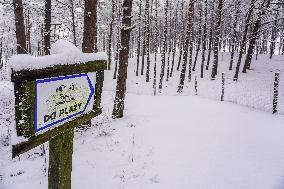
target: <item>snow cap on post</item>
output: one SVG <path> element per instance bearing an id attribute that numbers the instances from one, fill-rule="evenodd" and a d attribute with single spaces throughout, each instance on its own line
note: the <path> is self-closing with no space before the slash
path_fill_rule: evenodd
<path id="1" fill-rule="evenodd" d="M 52 67 L 56 65 L 62 65 L 75 64 L 92 61 L 101 60 L 107 60 L 107 54 L 103 52 L 93 53 L 82 53 L 80 49 L 79 49 L 71 43 L 65 40 L 59 40 L 51 46 L 51 55 L 35 57 L 35 56 L 28 55 L 24 54 L 19 55 L 15 55 L 10 58 L 9 63 L 10 68 L 14 70 L 15 71 L 27 70 L 44 69 L 42 68 Z"/>

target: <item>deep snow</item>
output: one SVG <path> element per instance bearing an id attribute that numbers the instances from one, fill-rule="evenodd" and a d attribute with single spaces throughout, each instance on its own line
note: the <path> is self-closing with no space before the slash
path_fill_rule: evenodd
<path id="1" fill-rule="evenodd" d="M 94 127 L 86 131 L 78 131 L 75 136 L 74 145 L 72 181 L 72 188 L 112 188 L 117 189 L 122 188 L 129 189 L 144 188 L 148 189 L 155 188 L 183 189 L 187 188 L 226 189 L 256 188 L 263 189 L 284 188 L 284 139 L 283 116 L 277 116 L 251 109 L 242 107 L 229 103 L 220 103 L 198 97 L 182 96 L 178 97 L 170 96 L 150 96 L 127 94 L 126 113 L 124 119 L 114 120 L 109 119 L 113 97 L 111 92 L 104 92 L 103 96 L 104 114 L 93 121 Z M 22 155 L 20 159 L 16 159 L 2 167 L 0 174 L 4 174 L 1 187 L 5 189 L 11 188 L 15 189 L 34 188 L 38 189 L 47 187 L 47 177 L 44 177 L 44 158 L 37 154 L 42 151 L 38 148 L 28 154 Z M 3 159 L 3 150 L 8 150 L 4 147 L 1 154 Z"/>
<path id="2" fill-rule="evenodd" d="M 198 82 L 198 97 L 194 96 L 194 82 L 186 82 L 183 94 L 176 94 L 179 77 L 179 72 L 175 70 L 173 78 L 164 83 L 163 92 L 154 98 L 152 89 L 153 75 L 151 68 L 151 79 L 149 83 L 145 83 L 145 76 L 135 77 L 136 58 L 129 60 L 125 117 L 117 120 L 111 120 L 111 115 L 116 81 L 112 79 L 113 71 L 106 71 L 103 94 L 103 114 L 93 120 L 92 128 L 86 130 L 77 130 L 74 139 L 73 169 L 72 176 L 72 188 L 133 189 L 150 189 L 154 188 L 185 189 L 189 188 L 200 189 L 241 189 L 245 188 L 260 189 L 279 189 L 284 187 L 284 96 L 284 83 L 282 77 L 284 67 L 281 63 L 284 56 L 275 56 L 271 61 L 265 56 L 259 55 L 259 62 L 253 61 L 252 68 L 247 74 L 240 74 L 240 79 L 237 83 L 232 81 L 233 71 L 228 71 L 229 55 L 221 52 L 219 73 L 225 72 L 226 76 L 225 93 L 225 102 L 220 102 L 221 83 L 219 74 L 215 81 L 211 81 L 210 76 L 211 68 L 205 72 L 205 79 L 199 79 L 199 62 L 192 78 L 197 76 Z M 15 136 L 7 137 L 7 132 L 15 134 L 13 84 L 7 81 L 0 81 L 0 189 L 42 189 L 47 188 L 48 144 L 43 145 L 11 161 L 11 139 Z M 271 115 L 273 88 L 273 76 L 275 72 L 280 72 L 279 115 Z M 158 78 L 159 82 L 160 57 L 158 55 Z M 59 48 L 56 52 L 65 54 Z M 24 64 L 19 66 L 19 70 L 23 68 Z M 251 108 L 240 106 L 236 104 L 244 105 Z M 44 148 L 47 154 L 42 154 Z M 215 99 L 213 101 L 204 98 Z"/>

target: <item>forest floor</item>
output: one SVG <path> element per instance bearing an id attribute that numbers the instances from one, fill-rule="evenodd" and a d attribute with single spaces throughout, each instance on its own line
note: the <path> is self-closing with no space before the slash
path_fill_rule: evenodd
<path id="1" fill-rule="evenodd" d="M 227 87 L 234 85 L 239 93 L 226 96 L 228 102 L 220 102 L 219 98 L 220 80 L 210 81 L 208 71 L 205 79 L 199 81 L 199 96 L 194 96 L 192 83 L 186 83 L 184 95 L 176 95 L 179 74 L 175 72 L 173 78 L 169 82 L 165 82 L 163 93 L 153 97 L 152 82 L 145 85 L 145 77 L 135 77 L 135 62 L 130 60 L 128 83 L 128 92 L 126 98 L 125 114 L 124 118 L 115 120 L 111 118 L 115 86 L 115 82 L 112 78 L 113 71 L 107 71 L 104 84 L 103 101 L 104 113 L 92 121 L 93 127 L 86 130 L 76 130 L 74 143 L 72 182 L 72 188 L 77 189 L 93 188 L 112 189 L 155 189 L 162 188 L 175 189 L 200 188 L 213 189 L 241 189 L 246 188 L 269 189 L 284 188 L 284 115 L 272 115 L 268 109 L 255 110 L 249 95 L 243 95 L 243 87 L 249 80 L 258 85 L 248 91 L 253 97 L 268 93 L 268 98 L 265 102 L 260 98 L 255 102 L 268 107 L 271 103 L 270 98 L 271 87 L 267 87 L 263 81 L 268 81 L 269 86 L 273 84 L 273 72 L 283 72 L 284 68 L 280 63 L 283 57 L 276 57 L 274 63 L 266 64 L 264 57 L 260 64 L 253 64 L 254 69 L 247 74 L 241 74 L 239 84 L 227 83 Z M 13 85 L 9 82 L 1 81 L 0 87 L 0 189 L 42 189 L 47 188 L 48 144 L 34 149 L 11 161 L 11 145 L 6 138 L 8 127 L 15 127 L 13 116 Z M 223 62 L 220 66 L 221 71 L 227 70 L 227 60 L 228 56 L 224 56 Z M 226 72 L 229 81 L 232 74 Z M 46 148 L 46 154 L 42 154 L 42 148 Z M 231 100 L 230 98 L 242 99 L 238 101 Z M 245 105 L 250 107 L 239 106 L 233 103 Z"/>

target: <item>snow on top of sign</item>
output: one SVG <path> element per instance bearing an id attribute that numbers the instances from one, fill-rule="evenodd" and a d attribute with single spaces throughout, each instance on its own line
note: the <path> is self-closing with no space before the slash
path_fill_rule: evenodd
<path id="1" fill-rule="evenodd" d="M 67 41 L 63 40 L 59 40 L 51 46 L 51 55 L 35 57 L 35 56 L 28 55 L 24 54 L 16 55 L 12 56 L 9 61 L 9 64 L 12 69 L 16 71 L 26 70 L 43 69 L 41 68 L 51 67 L 56 65 L 60 65 L 73 64 L 91 61 L 98 60 L 107 60 L 107 56 L 106 53 L 102 52 L 96 53 L 83 53 L 75 46 L 71 43 Z"/>

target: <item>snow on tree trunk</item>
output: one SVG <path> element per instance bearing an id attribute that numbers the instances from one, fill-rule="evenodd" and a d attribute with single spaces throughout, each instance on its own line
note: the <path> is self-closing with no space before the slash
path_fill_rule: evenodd
<path id="1" fill-rule="evenodd" d="M 162 57 L 161 70 L 160 77 L 159 88 L 159 92 L 161 92 L 162 91 L 164 75 L 165 73 L 166 56 L 167 46 L 167 37 L 168 33 L 167 35 L 168 27 L 168 14 L 169 0 L 166 0 L 165 13 L 165 20 L 164 31 L 163 35 L 164 34 L 163 40 Z"/>
<path id="2" fill-rule="evenodd" d="M 113 31 L 113 27 L 115 18 L 115 7 L 116 5 L 115 0 L 112 0 L 112 13 L 110 26 L 109 30 L 108 43 L 108 70 L 112 69 L 111 68 L 112 56 L 111 50 L 112 44 Z"/>
<path id="3" fill-rule="evenodd" d="M 121 49 L 119 55 L 119 64 L 118 75 L 116 91 L 116 96 L 114 102 L 114 106 L 112 116 L 113 114 L 113 118 L 119 118 L 123 117 L 124 105 L 125 96 L 126 88 L 127 73 L 129 50 L 129 46 L 131 30 L 132 30 L 131 25 L 132 4 L 133 0 L 124 0 L 123 3 L 123 16 L 122 20 L 121 37 Z"/>
<path id="4" fill-rule="evenodd" d="M 236 41 L 237 35 L 237 25 L 240 12 L 239 5 L 240 7 L 240 1 L 237 1 L 236 4 L 236 10 L 234 18 L 233 31 L 232 41 L 231 54 L 229 69 L 230 70 L 232 70 L 233 66 L 234 56 L 236 49 L 237 44 L 236 46 L 237 39 Z"/>
<path id="5" fill-rule="evenodd" d="M 177 92 L 180 93 L 184 92 L 183 91 L 184 84 L 186 71 L 187 65 L 188 53 L 189 47 L 189 45 L 191 49 L 192 47 L 192 42 L 191 44 L 192 39 L 193 27 L 194 9 L 195 0 L 190 0 L 189 4 L 188 13 L 187 23 L 186 38 L 184 45 L 183 60 L 182 68 L 181 71 L 179 84 Z"/>
<path id="6" fill-rule="evenodd" d="M 251 14 L 252 15 L 256 0 L 251 0 L 249 9 L 247 15 L 246 14 L 245 27 L 243 32 L 243 36 L 241 44 L 240 49 L 239 55 L 236 68 L 234 77 L 234 81 L 237 81 L 238 79 L 239 71 L 240 67 L 243 54 L 244 52 L 245 54 L 245 48 L 247 39 L 247 35 L 250 23 L 251 18 Z"/>
<path id="7" fill-rule="evenodd" d="M 221 33 L 221 29 L 222 15 L 224 0 L 218 0 L 217 13 L 216 11 L 217 19 L 215 27 L 215 30 L 214 47 L 214 58 L 213 65 L 212 69 L 211 78 L 212 79 L 214 80 L 218 72 L 218 65 L 219 47 L 219 41 Z"/>
<path id="8" fill-rule="evenodd" d="M 261 3 L 260 11 L 258 15 L 257 21 L 255 22 L 251 36 L 249 44 L 249 48 L 247 54 L 242 73 L 246 73 L 247 68 L 248 69 L 250 69 L 251 62 L 255 46 L 257 38 L 258 32 L 261 26 L 261 22 L 267 11 L 270 6 L 271 0 L 263 0 L 262 5 Z"/>
<path id="9" fill-rule="evenodd" d="M 204 5 L 205 3 L 205 10 L 204 19 L 203 32 L 203 36 L 202 51 L 201 69 L 200 77 L 203 78 L 204 76 L 204 70 L 205 54 L 206 48 L 207 32 L 207 12 L 208 2 L 209 1 L 205 0 Z"/>

